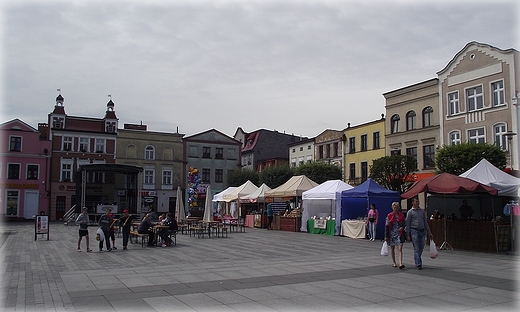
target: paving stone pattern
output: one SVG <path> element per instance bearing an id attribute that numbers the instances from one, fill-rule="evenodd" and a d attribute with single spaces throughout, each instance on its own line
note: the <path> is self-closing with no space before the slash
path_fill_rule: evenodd
<path id="1" fill-rule="evenodd" d="M 247 229 L 246 233 L 230 233 L 228 238 L 199 238 L 178 234 L 177 246 L 165 248 L 142 248 L 140 244 L 130 244 L 128 251 L 122 250 L 120 236 L 116 242 L 117 250 L 99 253 L 94 228 L 90 228 L 91 253 L 87 253 L 84 242 L 80 253 L 76 251 L 78 232 L 76 227 L 56 222 L 50 223 L 50 239 L 40 236 L 34 241 L 34 225 L 30 223 L 6 223 L 0 226 L 1 282 L 1 306 L 4 311 L 287 311 L 427 311 L 512 311 L 520 307 L 518 280 L 518 256 L 512 254 L 441 250 L 438 259 L 430 259 L 427 252 L 423 255 L 424 268 L 420 271 L 414 268 L 411 243 L 404 245 L 405 269 L 391 268 L 391 259 L 380 255 L 381 242 L 301 233 Z"/>

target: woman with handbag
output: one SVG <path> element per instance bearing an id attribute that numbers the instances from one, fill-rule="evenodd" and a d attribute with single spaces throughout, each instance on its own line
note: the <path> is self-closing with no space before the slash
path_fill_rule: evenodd
<path id="1" fill-rule="evenodd" d="M 370 241 L 375 241 L 376 235 L 376 231 L 379 214 L 374 203 L 370 204 L 370 209 L 368 213 L 367 222 L 369 237 Z"/>
<path id="2" fill-rule="evenodd" d="M 387 215 L 385 227 L 385 239 L 390 247 L 390 252 L 392 259 L 393 263 L 392 267 L 398 267 L 396 263 L 395 254 L 395 247 L 398 246 L 399 260 L 399 269 L 403 269 L 405 267 L 402 262 L 403 256 L 402 250 L 403 244 L 405 240 L 404 232 L 405 224 L 405 219 L 404 214 L 400 211 L 399 202 L 392 202 L 392 211 Z"/>

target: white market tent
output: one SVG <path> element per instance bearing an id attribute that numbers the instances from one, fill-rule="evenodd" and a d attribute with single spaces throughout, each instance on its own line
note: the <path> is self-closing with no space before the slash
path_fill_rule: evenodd
<path id="1" fill-rule="evenodd" d="M 219 214 L 223 214 L 227 211 L 226 207 L 226 203 L 224 201 L 223 197 L 225 194 L 230 192 L 236 189 L 236 187 L 228 187 L 228 188 L 219 193 L 215 194 L 213 197 L 212 201 L 214 202 L 218 202 L 218 210 Z"/>
<path id="2" fill-rule="evenodd" d="M 459 176 L 467 178 L 485 185 L 490 186 L 498 190 L 498 196 L 519 196 L 520 179 L 504 172 L 496 167 L 484 158 L 480 162 L 470 169 Z"/>
<path id="3" fill-rule="evenodd" d="M 228 202 L 235 201 L 244 196 L 246 196 L 258 190 L 258 187 L 250 181 L 249 180 L 243 184 L 232 191 L 227 193 L 223 195 L 223 201 Z"/>
<path id="4" fill-rule="evenodd" d="M 223 198 L 225 194 L 230 192 L 236 189 L 236 187 L 228 187 L 228 188 L 219 193 L 215 194 L 213 197 L 212 201 L 214 202 L 218 202 L 223 201 Z"/>
<path id="5" fill-rule="evenodd" d="M 271 190 L 271 188 L 264 183 L 257 189 L 257 190 L 245 196 L 241 197 L 240 196 L 240 200 L 244 200 L 248 201 L 252 203 L 261 202 L 265 202 L 265 192 Z"/>
<path id="6" fill-rule="evenodd" d="M 311 189 L 317 186 L 318 184 L 310 179 L 304 175 L 298 176 L 293 176 L 286 182 L 280 186 L 274 189 L 265 192 L 265 197 L 291 197 L 302 196 L 303 192 Z"/>
<path id="7" fill-rule="evenodd" d="M 301 227 L 301 231 L 307 231 L 307 220 L 314 216 L 321 216 L 325 217 L 330 216 L 339 218 L 341 216 L 336 216 L 337 212 L 341 213 L 341 192 L 353 188 L 352 186 L 340 180 L 330 180 L 302 193 L 303 207 Z M 335 231 L 339 232 L 338 229 Z M 334 233 L 338 235 L 339 233 Z"/>

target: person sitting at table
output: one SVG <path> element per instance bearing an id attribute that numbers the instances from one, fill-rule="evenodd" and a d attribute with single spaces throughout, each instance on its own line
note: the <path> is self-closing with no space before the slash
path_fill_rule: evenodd
<path id="1" fill-rule="evenodd" d="M 147 246 L 150 247 L 154 247 L 155 243 L 154 238 L 155 238 L 155 234 L 152 228 L 154 224 L 152 223 L 150 214 L 146 214 L 142 221 L 141 222 L 138 228 L 138 233 L 141 234 L 148 234 L 148 241 Z"/>
<path id="2" fill-rule="evenodd" d="M 173 218 L 172 217 L 171 213 L 167 213 L 166 215 L 165 222 L 163 222 L 163 225 L 165 225 L 169 226 L 169 228 L 161 232 L 161 237 L 163 240 L 162 248 L 163 247 L 171 246 L 173 242 L 171 238 L 170 237 L 171 234 L 177 233 L 178 229 L 178 225 L 175 219 Z"/>

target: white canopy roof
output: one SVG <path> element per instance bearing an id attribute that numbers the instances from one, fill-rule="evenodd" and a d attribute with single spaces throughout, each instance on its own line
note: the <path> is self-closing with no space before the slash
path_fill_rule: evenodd
<path id="1" fill-rule="evenodd" d="M 286 182 L 280 186 L 270 191 L 265 192 L 265 196 L 270 197 L 282 197 L 297 196 L 301 196 L 303 192 L 311 189 L 319 185 L 304 175 L 299 176 L 293 176 Z"/>
<path id="2" fill-rule="evenodd" d="M 252 202 L 263 201 L 265 198 L 265 192 L 271 190 L 271 188 L 264 183 L 257 189 L 257 190 L 250 194 L 239 198 L 242 200 L 248 200 Z"/>
<path id="3" fill-rule="evenodd" d="M 344 190 L 352 189 L 352 186 L 340 180 L 329 180 L 307 191 L 303 192 L 302 196 L 303 200 L 308 199 L 336 199 L 336 193 L 340 193 Z"/>
<path id="4" fill-rule="evenodd" d="M 232 191 L 236 189 L 238 187 L 228 187 L 228 188 L 221 192 L 214 195 L 212 201 L 214 202 L 223 201 L 223 196 L 227 193 Z"/>
<path id="5" fill-rule="evenodd" d="M 258 187 L 248 180 L 248 181 L 243 184 L 232 191 L 228 193 L 224 194 L 223 200 L 227 202 L 237 200 L 241 197 L 250 194 L 258 189 Z"/>
<path id="6" fill-rule="evenodd" d="M 479 163 L 459 176 L 464 177 L 494 188 L 498 189 L 498 195 L 507 196 L 519 196 L 520 179 L 504 172 L 496 167 L 484 158 Z"/>

